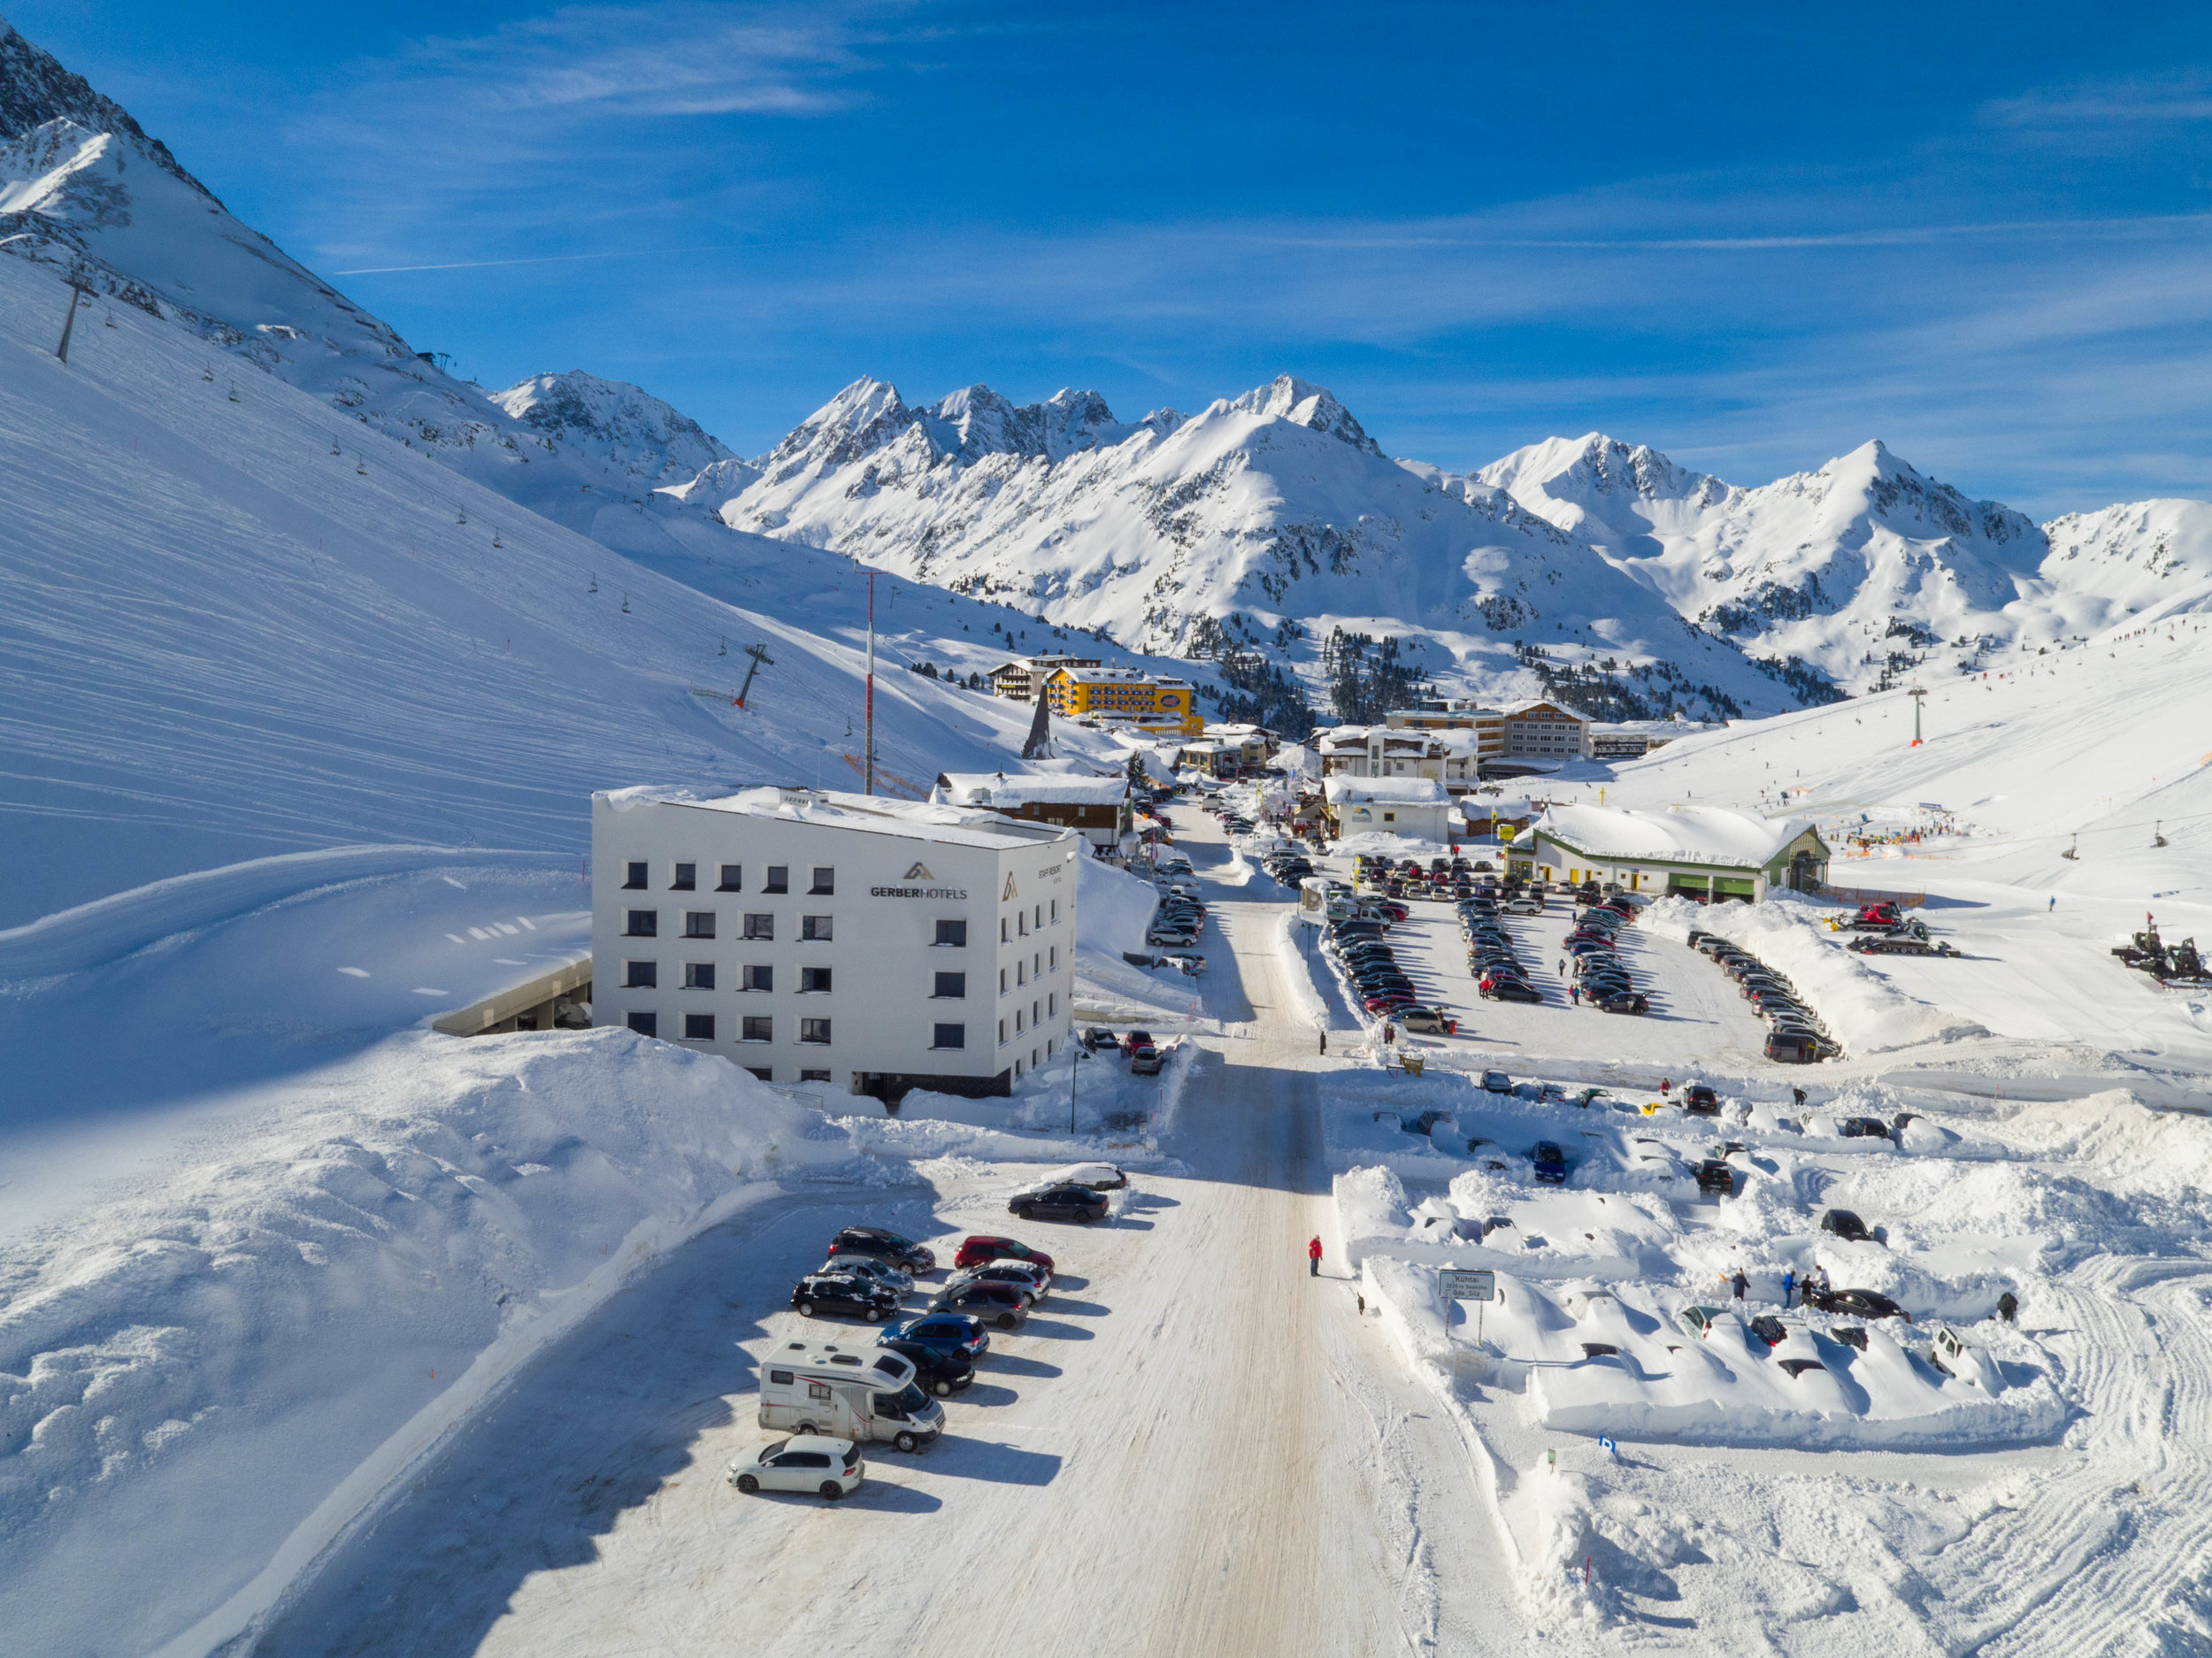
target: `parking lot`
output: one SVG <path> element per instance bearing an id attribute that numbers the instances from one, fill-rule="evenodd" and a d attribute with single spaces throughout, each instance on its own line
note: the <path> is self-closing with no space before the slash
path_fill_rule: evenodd
<path id="1" fill-rule="evenodd" d="M 1530 979 L 1547 997 L 1541 1005 L 1486 1001 L 1479 995 L 1455 911 L 1449 903 L 1414 900 L 1407 920 L 1393 926 L 1385 938 L 1419 993 L 1460 1023 L 1455 1037 L 1412 1037 L 1415 1045 L 1543 1055 L 1571 1054 L 1593 1060 L 1643 1062 L 1686 1067 L 1701 1060 L 1736 1068 L 1763 1065 L 1764 1028 L 1733 986 L 1687 948 L 1631 926 L 1621 931 L 1618 951 L 1651 1008 L 1642 1016 L 1611 1015 L 1571 1003 L 1559 943 L 1572 924 L 1572 904 L 1555 897 L 1543 916 L 1503 917 Z M 1324 873 L 1349 881 L 1349 858 L 1326 858 Z"/>

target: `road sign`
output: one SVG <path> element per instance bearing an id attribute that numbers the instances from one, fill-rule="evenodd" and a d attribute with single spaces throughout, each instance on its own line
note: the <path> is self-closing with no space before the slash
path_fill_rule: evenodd
<path id="1" fill-rule="evenodd" d="M 1463 1270 L 1443 1269 L 1439 1271 L 1440 1283 L 1444 1299 L 1448 1301 L 1486 1301 L 1495 1298 L 1494 1272 L 1488 1270 Z"/>

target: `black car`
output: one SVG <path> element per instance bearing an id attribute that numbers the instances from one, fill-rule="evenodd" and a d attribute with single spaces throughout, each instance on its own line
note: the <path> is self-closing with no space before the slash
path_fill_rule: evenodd
<path id="1" fill-rule="evenodd" d="M 1613 1014 L 1640 1016 L 1648 1013 L 1649 1004 L 1647 997 L 1641 994 L 1632 992 L 1628 994 L 1602 996 L 1595 1002 L 1600 1010 Z"/>
<path id="2" fill-rule="evenodd" d="M 1878 1293 L 1858 1289 L 1845 1289 L 1826 1292 L 1810 1291 L 1808 1296 L 1809 1302 L 1820 1310 L 1869 1318 L 1900 1317 L 1909 1324 L 1912 1322 L 1910 1315 L 1895 1301 Z"/>
<path id="3" fill-rule="evenodd" d="M 1750 1332 L 1767 1343 L 1770 1348 L 1778 1346 L 1787 1338 L 1788 1331 L 1782 1320 L 1771 1315 L 1763 1315 L 1753 1318 L 1749 1324 Z"/>
<path id="4" fill-rule="evenodd" d="M 840 1232 L 831 1242 L 826 1254 L 833 1258 L 841 1255 L 858 1255 L 882 1260 L 916 1277 L 935 1270 L 935 1256 L 928 1247 L 886 1229 L 872 1227 L 849 1227 Z"/>
<path id="5" fill-rule="evenodd" d="M 1490 987 L 1480 993 L 1491 999 L 1514 1002 L 1540 1003 L 1544 1000 L 1542 994 L 1525 981 L 1509 979 L 1492 979 Z"/>
<path id="6" fill-rule="evenodd" d="M 1839 1134 L 1846 1138 L 1874 1138 L 1889 1139 L 1891 1132 L 1889 1126 L 1878 1118 L 1867 1117 L 1852 1117 L 1840 1119 L 1838 1124 Z"/>
<path id="7" fill-rule="evenodd" d="M 1099 1193 L 1079 1186 L 1068 1184 L 1051 1186 L 1039 1191 L 1020 1194 L 1010 1201 L 1009 1209 L 1025 1220 L 1050 1219 L 1087 1223 L 1104 1218 L 1108 1210 L 1108 1200 Z"/>
<path id="8" fill-rule="evenodd" d="M 1723 1159 L 1707 1159 L 1701 1163 L 1696 1171 L 1696 1178 L 1701 1193 L 1726 1196 L 1733 1195 L 1734 1187 L 1734 1170 Z"/>
<path id="9" fill-rule="evenodd" d="M 1085 1031 L 1082 1037 L 1082 1044 L 1087 1050 L 1094 1052 L 1102 1048 L 1109 1049 L 1118 1048 L 1118 1038 L 1110 1030 L 1100 1027 L 1093 1027 Z"/>
<path id="10" fill-rule="evenodd" d="M 1872 1235 L 1860 1217 L 1848 1209 L 1832 1209 L 1824 1212 L 1821 1220 L 1821 1229 L 1847 1241 L 1871 1241 Z"/>
<path id="11" fill-rule="evenodd" d="M 793 1289 L 790 1304 L 804 1316 L 812 1317 L 827 1312 L 859 1316 L 871 1324 L 879 1323 L 899 1310 L 900 1297 L 876 1280 L 862 1274 L 826 1271 L 803 1278 Z"/>
<path id="12" fill-rule="evenodd" d="M 1555 1143 L 1542 1140 L 1532 1147 L 1529 1155 L 1535 1179 L 1542 1184 L 1564 1184 L 1568 1175 L 1568 1163 L 1564 1154 Z"/>
<path id="13" fill-rule="evenodd" d="M 1691 1085 L 1683 1095 L 1683 1109 L 1692 1114 L 1713 1116 L 1720 1112 L 1720 1101 L 1716 1090 L 1709 1085 L 1700 1083 Z"/>
<path id="14" fill-rule="evenodd" d="M 901 1339 L 887 1339 L 879 1345 L 911 1361 L 917 1370 L 916 1379 L 932 1393 L 941 1398 L 967 1388 L 973 1379 L 973 1367 L 966 1357 L 923 1342 Z"/>

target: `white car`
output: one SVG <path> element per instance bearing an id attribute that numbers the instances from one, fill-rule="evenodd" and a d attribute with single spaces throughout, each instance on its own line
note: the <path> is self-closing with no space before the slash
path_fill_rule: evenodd
<path id="1" fill-rule="evenodd" d="M 954 1294 L 973 1284 L 989 1282 L 1004 1283 L 1018 1289 L 1024 1293 L 1032 1307 L 1044 1295 L 1049 1284 L 1049 1275 L 1041 1268 L 1022 1261 L 1002 1259 L 983 1263 L 952 1275 L 944 1286 L 944 1293 Z"/>
<path id="2" fill-rule="evenodd" d="M 764 1446 L 752 1460 L 739 1459 L 729 1465 L 728 1481 L 748 1495 L 764 1491 L 814 1492 L 829 1501 L 840 1501 L 861 1485 L 866 1470 L 854 1440 L 803 1434 Z"/>
<path id="3" fill-rule="evenodd" d="M 1517 915 L 1535 915 L 1544 913 L 1544 902 L 1540 896 L 1531 896 L 1524 895 L 1507 900 L 1502 908 L 1505 913 Z"/>
<path id="4" fill-rule="evenodd" d="M 874 1279 L 901 1296 L 914 1289 L 915 1280 L 911 1275 L 878 1258 L 856 1255 L 839 1255 L 829 1259 L 818 1271 L 825 1273 L 860 1273 Z"/>

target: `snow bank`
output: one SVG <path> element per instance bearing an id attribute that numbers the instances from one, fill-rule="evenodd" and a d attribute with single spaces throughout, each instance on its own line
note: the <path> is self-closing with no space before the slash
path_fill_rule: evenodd
<path id="1" fill-rule="evenodd" d="M 1294 1017 L 1301 1023 L 1326 1030 L 1330 1023 L 1327 1008 L 1311 977 L 1308 958 L 1302 949 L 1297 930 L 1302 925 L 1295 910 L 1286 910 L 1276 925 L 1276 946 L 1284 983 L 1293 1003 Z"/>
<path id="2" fill-rule="evenodd" d="M 1340 1251 L 1348 1264 L 1360 1265 L 1371 1247 L 1398 1244 L 1404 1240 L 1409 1221 L 1407 1192 L 1396 1173 L 1386 1166 L 1363 1165 L 1335 1175 L 1332 1188 L 1339 1223 Z"/>
<path id="3" fill-rule="evenodd" d="M 1788 978 L 1846 1049 L 1862 1054 L 1989 1034 L 1983 1026 L 1906 994 L 1850 953 L 1815 919 L 1818 911 L 1793 894 L 1776 893 L 1759 904 L 1695 904 L 1679 898 L 1660 898 L 1645 910 L 1644 920 L 1657 934 L 1684 942 L 1694 927 L 1732 940 Z"/>
<path id="4" fill-rule="evenodd" d="M 1158 899 L 1152 884 L 1094 857 L 1079 858 L 1077 904 L 1077 942 L 1079 952 L 1091 952 L 1118 962 L 1125 952 L 1144 952 L 1147 932 Z"/>
<path id="5" fill-rule="evenodd" d="M 302 1078 L 281 1109 L 228 1127 L 69 1226 L 16 1240 L 0 1253 L 0 1429 L 12 1455 L 0 1460 L 0 1622 L 23 1650 L 56 1654 L 211 1648 L 245 1627 L 380 1489 L 552 1331 L 572 1324 L 640 1265 L 712 1223 L 778 1168 L 849 1159 L 845 1140 L 724 1061 L 611 1031 L 458 1040 L 414 1032 L 391 1039 L 340 1069 Z"/>

